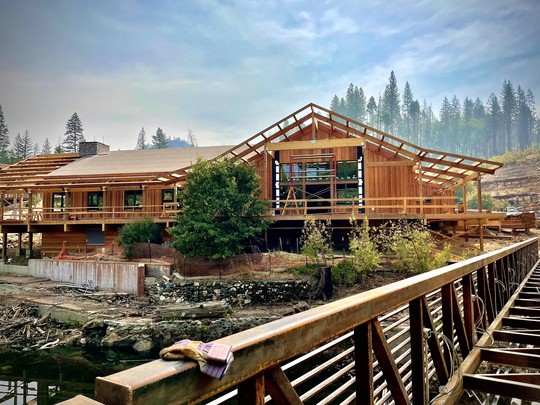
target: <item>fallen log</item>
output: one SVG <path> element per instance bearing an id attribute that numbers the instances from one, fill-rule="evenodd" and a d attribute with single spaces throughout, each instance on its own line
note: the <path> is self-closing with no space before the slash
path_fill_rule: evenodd
<path id="1" fill-rule="evenodd" d="M 156 318 L 160 320 L 188 319 L 207 318 L 220 318 L 231 310 L 230 306 L 224 301 L 213 301 L 209 302 L 184 304 L 186 303 L 178 304 L 173 304 L 159 308 Z"/>

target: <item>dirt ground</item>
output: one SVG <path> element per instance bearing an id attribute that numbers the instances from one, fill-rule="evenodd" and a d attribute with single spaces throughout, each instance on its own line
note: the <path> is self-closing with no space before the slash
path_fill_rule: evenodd
<path id="1" fill-rule="evenodd" d="M 151 305 L 147 296 L 137 299 L 130 295 L 103 291 L 92 291 L 44 279 L 14 275 L 1 275 L 0 280 L 0 346 L 10 345 L 27 350 L 50 346 L 65 344 L 81 337 L 80 327 L 57 323 L 49 317 L 40 315 L 37 311 L 37 307 L 47 307 L 74 312 L 80 311 L 88 316 L 137 322 L 152 319 L 160 309 L 159 305 Z M 199 259 L 181 262 L 176 257 L 170 257 L 170 250 L 160 250 L 159 246 L 152 251 L 151 261 L 176 262 L 180 273 L 187 277 L 209 276 L 230 278 L 278 280 L 307 277 L 285 271 L 286 268 L 305 264 L 305 258 L 300 255 L 280 252 L 280 253 L 241 255 L 228 262 L 223 262 L 218 265 Z M 352 287 L 335 287 L 333 300 L 339 299 L 400 280 L 409 275 L 385 269 L 374 272 Z M 249 306 L 234 309 L 233 317 L 249 317 L 283 316 L 292 312 L 294 303 L 286 303 L 281 305 L 269 305 Z M 485 251 L 491 251 L 539 235 L 539 230 L 533 230 L 528 234 L 523 233 L 485 240 L 484 245 Z M 478 252 L 478 240 L 471 239 L 468 243 L 462 240 L 453 242 L 453 252 L 456 257 Z M 322 301 L 307 302 L 308 307 L 322 305 Z M 161 281 L 148 277 L 146 283 L 155 283 Z"/>

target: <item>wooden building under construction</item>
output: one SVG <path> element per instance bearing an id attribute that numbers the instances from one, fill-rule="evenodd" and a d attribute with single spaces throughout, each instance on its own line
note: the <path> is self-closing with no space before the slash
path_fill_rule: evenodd
<path id="1" fill-rule="evenodd" d="M 10 233 L 30 235 L 27 256 L 31 255 L 33 234 L 42 233 L 42 255 L 55 256 L 65 240 L 68 250 L 93 250 L 112 243 L 122 225 L 143 217 L 151 217 L 165 228 L 174 224 L 178 208 L 177 193 L 184 184 L 190 168 L 197 158 L 211 159 L 227 156 L 254 165 L 261 179 L 262 197 L 269 200 L 269 215 L 273 221 L 266 237 L 267 247 L 294 248 L 304 221 L 308 216 L 331 220 L 336 240 L 344 239 L 352 214 L 359 220 L 367 216 L 371 222 L 416 218 L 441 230 L 454 233 L 477 227 L 482 240 L 484 224 L 503 219 L 505 214 L 483 212 L 481 208 L 481 174 L 492 174 L 500 167 L 500 163 L 460 155 L 425 149 L 314 104 L 308 104 L 236 146 L 227 146 L 125 151 L 110 151 L 107 145 L 97 142 L 81 143 L 80 153 L 70 153 L 34 156 L 0 171 L 0 227 L 5 241 Z M 466 201 L 456 204 L 456 188 L 463 188 L 463 196 L 468 182 L 477 183 L 479 210 L 468 211 Z M 6 257 L 5 243 L 2 254 Z"/>

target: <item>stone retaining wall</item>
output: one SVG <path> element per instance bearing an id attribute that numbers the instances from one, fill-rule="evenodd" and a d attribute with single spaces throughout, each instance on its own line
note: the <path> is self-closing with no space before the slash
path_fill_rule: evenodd
<path id="1" fill-rule="evenodd" d="M 243 306 L 251 304 L 292 302 L 307 299 L 309 294 L 310 286 L 306 281 L 213 281 L 211 282 L 184 282 L 180 283 L 162 282 L 154 284 L 148 292 L 151 302 L 156 303 L 190 302 L 225 301 L 231 305 L 239 305 Z"/>

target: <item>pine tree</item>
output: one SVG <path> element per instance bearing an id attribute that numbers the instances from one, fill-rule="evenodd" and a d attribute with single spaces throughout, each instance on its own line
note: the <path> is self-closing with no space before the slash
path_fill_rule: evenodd
<path id="1" fill-rule="evenodd" d="M 411 142 L 415 144 L 419 144 L 420 122 L 420 105 L 418 101 L 419 100 L 415 100 L 410 103 L 408 111 L 408 115 L 410 116 L 411 126 Z"/>
<path id="2" fill-rule="evenodd" d="M 161 149 L 168 148 L 168 141 L 165 134 L 162 129 L 158 127 L 157 131 L 156 129 L 156 133 L 152 138 L 152 148 L 157 149 Z"/>
<path id="3" fill-rule="evenodd" d="M 26 130 L 22 137 L 19 132 L 14 140 L 12 151 L 11 153 L 13 162 L 17 162 L 25 159 L 32 156 L 33 150 L 33 144 L 28 131 Z"/>
<path id="4" fill-rule="evenodd" d="M 426 104 L 428 103 L 424 99 L 420 115 L 420 127 L 418 143 L 428 147 L 432 147 L 435 140 L 433 133 L 433 128 L 434 116 L 431 105 Z"/>
<path id="5" fill-rule="evenodd" d="M 376 124 L 377 108 L 377 104 L 373 96 L 371 96 L 369 100 L 367 105 L 367 109 L 368 125 L 374 127 Z"/>
<path id="6" fill-rule="evenodd" d="M 191 147 L 196 147 L 198 146 L 198 142 L 195 134 L 192 130 L 188 128 L 187 141 L 187 142 L 190 146 Z"/>
<path id="7" fill-rule="evenodd" d="M 403 129 L 404 129 L 402 134 L 403 138 L 407 140 L 411 140 L 411 134 L 412 130 L 411 126 L 412 124 L 411 120 L 412 120 L 411 110 L 411 105 L 414 101 L 414 97 L 408 81 L 407 81 L 404 88 L 403 97 L 402 109 L 403 121 Z"/>
<path id="8" fill-rule="evenodd" d="M 40 148 L 38 143 L 36 142 L 33 147 L 32 154 L 34 156 L 36 156 L 40 154 Z"/>
<path id="9" fill-rule="evenodd" d="M 69 119 L 66 124 L 66 128 L 65 137 L 63 143 L 63 148 L 65 152 L 78 152 L 79 147 L 79 143 L 85 141 L 83 134 L 83 125 L 76 111 Z"/>
<path id="10" fill-rule="evenodd" d="M 337 95 L 334 95 L 334 96 L 332 99 L 330 106 L 330 110 L 334 112 L 339 113 L 340 105 L 340 101 Z"/>
<path id="11" fill-rule="evenodd" d="M 0 162 L 4 163 L 8 163 L 10 161 L 9 152 L 10 141 L 9 136 L 9 131 L 5 121 L 3 110 L 0 104 Z"/>
<path id="12" fill-rule="evenodd" d="M 346 116 L 353 119 L 356 115 L 358 107 L 357 104 L 355 96 L 354 86 L 351 82 L 346 92 L 345 103 L 346 101 Z"/>
<path id="13" fill-rule="evenodd" d="M 356 117 L 353 117 L 358 121 L 364 123 L 366 119 L 366 97 L 364 91 L 362 87 L 355 87 L 355 98 L 357 105 L 357 113 Z"/>
<path id="14" fill-rule="evenodd" d="M 146 141 L 146 139 L 145 130 L 143 126 L 140 131 L 137 139 L 136 150 L 142 150 L 147 149 L 150 147 L 149 146 Z"/>
<path id="15" fill-rule="evenodd" d="M 41 153 L 44 154 L 51 154 L 51 146 L 49 142 L 48 138 L 46 138 L 42 147 Z"/>
<path id="16" fill-rule="evenodd" d="M 513 86 L 509 80 L 504 80 L 501 92 L 501 101 L 500 103 L 502 111 L 503 139 L 503 141 L 506 146 L 506 150 L 511 150 L 513 141 L 513 130 L 517 112 L 517 104 L 516 95 Z"/>
<path id="17" fill-rule="evenodd" d="M 486 128 L 491 138 L 490 146 L 488 152 L 489 155 L 498 155 L 502 154 L 504 147 L 504 135 L 501 127 L 502 119 L 502 114 L 499 102 L 497 96 L 493 93 L 490 94 L 487 104 L 487 119 Z"/>
<path id="18" fill-rule="evenodd" d="M 384 93 L 382 111 L 383 126 L 385 131 L 395 135 L 396 134 L 397 126 L 400 120 L 400 97 L 396 78 L 394 72 L 391 71 L 389 82 L 386 86 Z"/>
<path id="19" fill-rule="evenodd" d="M 516 121 L 517 137 L 518 143 L 520 150 L 524 150 L 530 145 L 533 134 L 534 125 L 533 120 L 533 115 L 528 105 L 527 96 L 524 90 L 518 84 L 517 93 L 517 117 Z"/>
<path id="20" fill-rule="evenodd" d="M 437 140 L 438 148 L 445 150 L 449 150 L 448 145 L 449 147 L 451 136 L 450 132 L 452 117 L 451 106 L 450 102 L 447 97 L 444 97 L 439 116 L 440 121 L 438 126 Z"/>
<path id="21" fill-rule="evenodd" d="M 460 127 L 461 121 L 461 105 L 459 99 L 454 95 L 451 102 L 450 109 L 450 121 L 449 134 L 447 145 L 447 150 L 453 152 L 464 153 L 464 142 Z"/>

